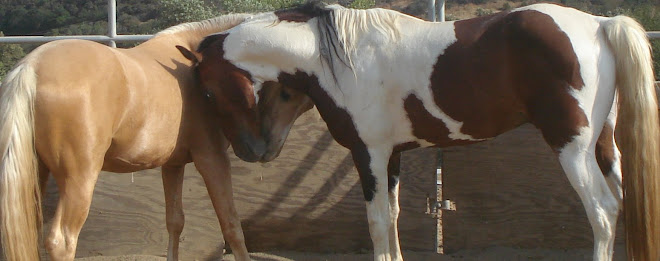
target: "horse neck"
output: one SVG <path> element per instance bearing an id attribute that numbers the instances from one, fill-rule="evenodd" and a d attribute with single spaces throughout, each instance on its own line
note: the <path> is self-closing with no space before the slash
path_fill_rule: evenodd
<path id="1" fill-rule="evenodd" d="M 204 21 L 187 23 L 171 27 L 158 33 L 155 37 L 141 45 L 136 47 L 137 48 L 154 45 L 170 45 L 173 49 L 174 45 L 180 45 L 194 51 L 206 36 L 228 30 L 244 21 L 251 14 L 231 14 L 209 19 Z"/>
<path id="2" fill-rule="evenodd" d="M 319 86 L 326 94 L 332 98 L 334 103 L 341 107 L 349 107 L 367 102 L 371 98 L 365 98 L 364 94 L 377 92 L 388 93 L 403 93 L 426 86 L 424 82 L 416 79 L 428 79 L 432 69 L 438 57 L 446 47 L 455 42 L 453 23 L 434 23 L 404 17 L 399 22 L 400 26 L 408 29 L 399 31 L 397 38 L 386 38 L 379 33 L 368 37 L 365 45 L 357 45 L 350 55 L 355 68 L 350 68 L 348 64 L 342 63 L 336 58 L 333 65 L 338 78 L 333 78 L 331 68 L 325 64 L 321 66 L 316 66 L 312 73 L 318 77 Z M 429 68 L 429 71 L 406 69 L 419 67 Z M 379 42 L 378 47 L 374 48 L 374 42 Z M 319 58 L 312 61 L 318 62 Z M 381 38 L 384 41 L 376 41 Z"/>

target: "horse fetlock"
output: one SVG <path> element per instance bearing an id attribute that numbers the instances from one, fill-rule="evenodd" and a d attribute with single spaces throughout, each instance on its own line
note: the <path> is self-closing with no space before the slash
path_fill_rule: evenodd
<path id="1" fill-rule="evenodd" d="M 51 260 L 74 260 L 76 247 L 76 241 L 78 240 L 72 239 L 66 240 L 62 234 L 55 234 L 57 235 L 52 235 L 48 237 L 45 241 L 45 247 L 49 254 Z"/>

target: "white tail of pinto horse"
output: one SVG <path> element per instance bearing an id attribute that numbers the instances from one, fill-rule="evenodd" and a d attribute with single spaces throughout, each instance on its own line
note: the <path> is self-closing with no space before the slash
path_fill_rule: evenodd
<path id="1" fill-rule="evenodd" d="M 615 54 L 616 68 L 616 83 L 619 96 L 618 128 L 617 132 L 622 153 L 622 165 L 624 200 L 624 212 L 628 260 L 649 261 L 655 261 L 660 260 L 660 131 L 658 116 L 658 106 L 655 92 L 650 45 L 644 29 L 632 19 L 624 16 L 618 16 L 613 18 L 605 20 L 602 25 L 608 40 Z"/>
<path id="2" fill-rule="evenodd" d="M 28 260 L 39 260 L 38 245 L 42 221 L 39 182 L 38 181 L 37 160 L 34 142 L 34 130 L 33 107 L 36 89 L 36 74 L 29 61 L 24 60 L 8 74 L 0 87 L 0 220 L 1 224 L 0 231 L 4 254 L 9 261 Z"/>

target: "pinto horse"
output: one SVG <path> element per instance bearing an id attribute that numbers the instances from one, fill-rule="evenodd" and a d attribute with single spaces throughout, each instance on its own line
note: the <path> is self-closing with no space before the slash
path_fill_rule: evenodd
<path id="1" fill-rule="evenodd" d="M 239 219 L 234 205 L 227 148 L 231 144 L 236 155 L 247 161 L 259 161 L 264 154 L 277 154 L 280 148 L 265 143 L 255 116 L 257 108 L 248 108 L 242 97 L 225 97 L 231 101 L 222 105 L 232 108 L 232 114 L 208 113 L 215 111 L 198 87 L 192 64 L 175 47 L 182 49 L 196 47 L 204 36 L 231 28 L 250 16 L 246 14 L 233 14 L 199 22 L 183 24 L 164 30 L 148 41 L 130 49 L 115 49 L 93 42 L 78 40 L 57 41 L 42 45 L 24 58 L 7 76 L 0 91 L 0 200 L 2 219 L 2 243 L 7 260 L 39 260 L 38 245 L 41 220 L 40 195 L 44 191 L 49 172 L 55 178 L 60 196 L 50 232 L 44 240 L 51 260 L 74 260 L 80 230 L 87 217 L 95 184 L 100 171 L 132 172 L 161 166 L 165 196 L 167 229 L 169 233 L 168 260 L 177 260 L 179 240 L 184 224 L 182 205 L 182 187 L 184 166 L 192 161 L 203 177 L 226 241 L 231 245 L 237 260 L 249 260 Z M 289 104 L 303 104 L 292 99 Z"/>
<path id="2" fill-rule="evenodd" d="M 556 154 L 571 184 L 581 198 L 594 233 L 594 260 L 611 260 L 617 216 L 620 210 L 624 212 L 629 260 L 659 261 L 660 237 L 658 115 L 653 80 L 649 42 L 642 27 L 628 16 L 600 17 L 552 4 L 539 4 L 468 20 L 438 23 L 428 22 L 390 10 L 380 9 L 357 10 L 311 2 L 301 6 L 255 16 L 227 31 L 207 37 L 201 44 L 200 82 L 216 77 L 239 77 L 218 88 L 254 89 L 257 99 L 264 83 L 275 81 L 304 93 L 311 98 L 336 141 L 351 151 L 362 184 L 375 260 L 402 260 L 397 229 L 398 213 L 398 165 L 401 151 L 420 146 L 453 146 L 485 141 L 527 122 L 533 123 Z M 623 159 L 613 138 L 615 125 L 620 143 Z"/>

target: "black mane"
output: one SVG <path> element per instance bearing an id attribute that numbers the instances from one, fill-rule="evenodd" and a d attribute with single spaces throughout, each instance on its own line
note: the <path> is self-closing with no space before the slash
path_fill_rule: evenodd
<path id="1" fill-rule="evenodd" d="M 205 37 L 198 46 L 197 51 L 199 53 L 201 53 L 204 49 L 208 48 L 211 44 L 215 43 L 218 39 L 226 37 L 226 34 L 214 34 Z"/>
<path id="2" fill-rule="evenodd" d="M 329 5 L 318 0 L 310 0 L 303 4 L 290 8 L 279 10 L 274 12 L 280 21 L 297 22 L 304 23 L 314 18 L 318 18 L 317 28 L 320 35 L 319 43 L 320 59 L 327 65 L 334 80 L 338 83 L 336 75 L 334 61 L 336 57 L 344 66 L 351 67 L 347 61 L 348 58 L 346 53 L 344 53 L 344 43 L 339 40 L 337 29 L 334 22 L 334 9 L 326 7 Z"/>
<path id="3" fill-rule="evenodd" d="M 321 1 L 317 0 L 312 0 L 302 4 L 293 7 L 279 10 L 274 12 L 278 17 L 280 21 L 301 22 L 306 22 L 313 18 L 327 16 L 333 11 L 327 7 L 327 4 Z"/>

